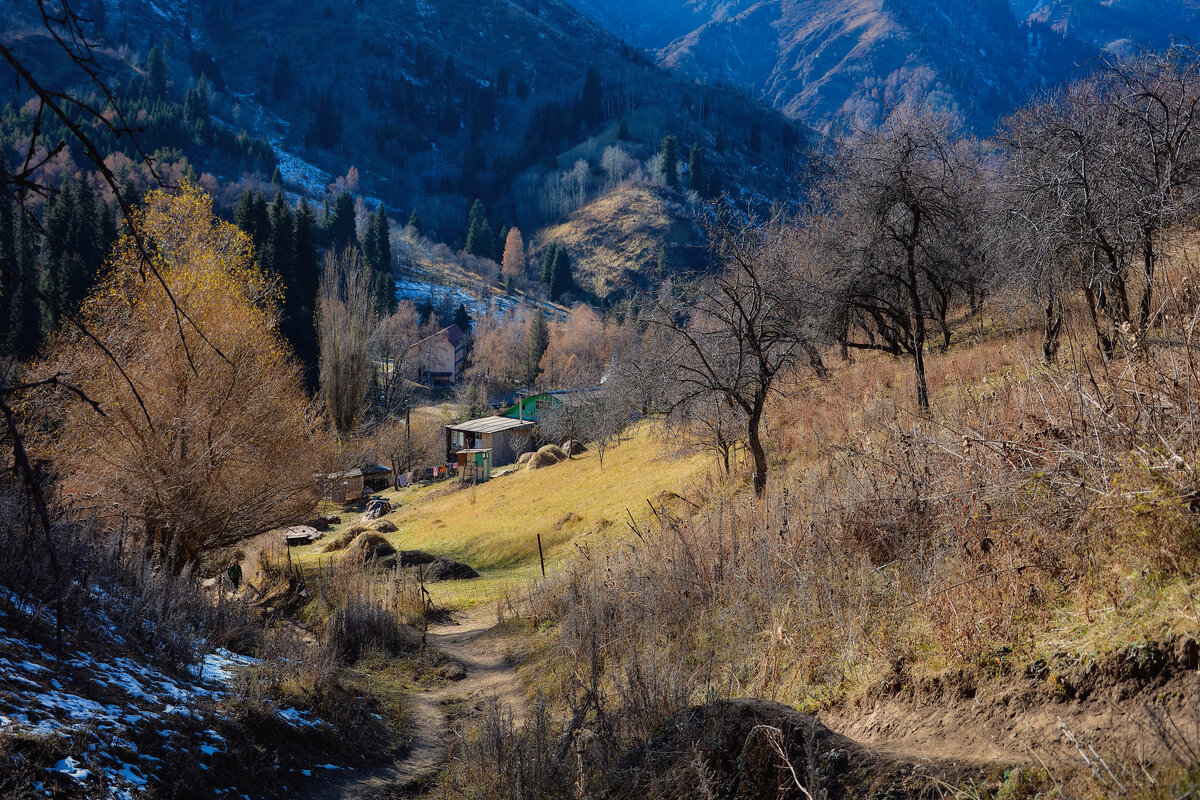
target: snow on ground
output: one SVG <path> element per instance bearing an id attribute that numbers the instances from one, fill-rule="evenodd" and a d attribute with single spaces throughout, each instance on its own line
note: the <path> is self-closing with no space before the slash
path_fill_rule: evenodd
<path id="1" fill-rule="evenodd" d="M 272 140 L 271 144 L 275 153 L 277 165 L 283 178 L 286 183 L 301 187 L 317 196 L 323 195 L 327 186 L 334 180 L 328 173 L 300 157 L 284 149 L 279 140 Z"/>
<path id="2" fill-rule="evenodd" d="M 127 657 L 79 651 L 68 654 L 56 670 L 53 655 L 32 641 L 8 634 L 0 613 L 0 733 L 49 737 L 68 742 L 74 751 L 49 768 L 92 792 L 96 786 L 104 787 L 103 797 L 131 798 L 148 787 L 162 761 L 154 755 L 140 752 L 136 741 L 152 730 L 164 740 L 154 751 L 160 754 L 180 751 L 206 769 L 203 759 L 225 752 L 225 739 L 213 729 L 198 730 L 202 716 L 197 707 L 224 697 L 239 668 L 255 663 L 254 659 L 220 650 L 209 655 L 186 676 L 173 676 Z M 296 728 L 314 728 L 323 723 L 308 713 L 294 708 L 273 708 L 274 714 Z"/>

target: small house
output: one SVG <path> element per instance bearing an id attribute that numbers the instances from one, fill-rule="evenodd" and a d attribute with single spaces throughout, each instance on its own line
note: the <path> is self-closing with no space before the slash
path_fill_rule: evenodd
<path id="1" fill-rule="evenodd" d="M 466 357 L 466 337 L 459 325 L 451 325 L 413 345 L 412 349 L 417 349 L 417 360 L 418 378 L 420 382 L 437 387 L 451 387 L 457 384 L 462 374 Z"/>
<path id="2" fill-rule="evenodd" d="M 366 493 L 363 471 L 359 469 L 355 469 L 346 472 L 330 474 L 325 477 L 325 483 L 328 488 L 327 497 L 330 503 L 347 504 L 352 503 L 364 497 Z"/>
<path id="3" fill-rule="evenodd" d="M 600 391 L 597 387 L 589 389 L 548 391 L 518 397 L 515 404 L 502 412 L 502 416 L 523 421 L 537 422 L 549 411 L 576 403 L 588 401 L 596 397 Z"/>
<path id="4" fill-rule="evenodd" d="M 513 463 L 520 455 L 533 449 L 533 436 L 535 423 L 501 416 L 493 416 L 468 421 L 457 425 L 445 426 L 446 436 L 446 462 L 456 462 L 459 451 L 491 450 L 491 467 L 500 467 Z"/>

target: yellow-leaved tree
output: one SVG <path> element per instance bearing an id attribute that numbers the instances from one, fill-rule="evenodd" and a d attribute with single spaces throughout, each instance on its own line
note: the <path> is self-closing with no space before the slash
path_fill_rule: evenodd
<path id="1" fill-rule="evenodd" d="M 313 471 L 321 445 L 297 364 L 277 331 L 280 285 L 255 266 L 251 239 L 237 228 L 214 217 L 209 196 L 187 184 L 178 193 L 152 192 L 133 221 L 139 237 L 126 233 L 115 246 L 104 277 L 83 308 L 82 319 L 96 341 L 73 328 L 63 328 L 54 339 L 40 370 L 48 375 L 60 374 L 99 405 L 99 412 L 62 392 L 48 411 L 54 418 L 52 452 L 67 500 L 140 537 L 146 547 L 176 569 L 200 565 L 212 552 L 303 517 L 315 504 Z M 153 259 L 156 270 L 147 270 L 146 258 Z"/>

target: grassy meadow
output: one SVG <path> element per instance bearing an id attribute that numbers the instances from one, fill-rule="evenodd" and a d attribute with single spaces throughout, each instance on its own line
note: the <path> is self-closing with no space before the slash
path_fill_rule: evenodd
<path id="1" fill-rule="evenodd" d="M 482 574 L 478 579 L 430 584 L 428 588 L 438 606 L 463 607 L 491 600 L 540 576 L 537 538 L 540 533 L 548 572 L 579 547 L 593 545 L 613 531 L 626 530 L 630 513 L 638 521 L 651 513 L 646 500 L 683 490 L 713 463 L 702 456 L 678 458 L 643 425 L 634 428 L 620 445 L 606 452 L 603 468 L 594 450 L 557 465 L 532 472 L 522 469 L 504 473 L 485 484 L 465 488 L 455 481 L 378 493 L 393 504 L 394 511 L 383 518 L 398 528 L 385 536 L 396 549 L 421 550 L 463 561 Z M 305 565 L 342 554 L 322 554 L 321 548 L 358 519 L 358 513 L 348 511 L 320 542 L 293 551 Z"/>

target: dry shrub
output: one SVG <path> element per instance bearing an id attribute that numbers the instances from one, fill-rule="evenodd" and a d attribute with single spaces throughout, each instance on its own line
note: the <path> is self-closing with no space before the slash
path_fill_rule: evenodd
<path id="1" fill-rule="evenodd" d="M 53 526 L 53 540 L 62 577 L 64 627 L 76 643 L 122 641 L 162 668 L 180 670 L 199 661 L 203 654 L 219 646 L 251 653 L 261 639 L 261 625 L 255 612 L 240 600 L 230 598 L 222 591 L 203 588 L 189 567 L 178 574 L 165 567 L 130 537 L 97 529 L 94 525 L 62 515 Z M 10 622 L 24 618 L 27 628 L 16 633 L 32 633 L 53 621 L 58 592 L 46 545 L 29 516 L 33 513 L 21 492 L 11 489 L 0 493 L 0 551 L 9 555 L 0 561 L 0 603 L 24 606 L 27 613 L 8 616 Z"/>
<path id="2" fill-rule="evenodd" d="M 903 365 L 878 357 L 841 367 L 829 386 L 803 385 L 772 409 L 770 428 L 795 459 L 758 499 L 711 481 L 692 490 L 692 506 L 660 507 L 653 521 L 604 554 L 584 549 L 567 570 L 532 590 L 525 609 L 534 619 L 559 621 L 554 689 L 570 719 L 596 730 L 610 748 L 651 735 L 680 709 L 715 696 L 761 696 L 801 705 L 833 699 L 848 691 L 884 682 L 913 663 L 991 665 L 1031 658 L 1036 631 L 1048 629 L 1065 612 L 1086 614 L 1103 605 L 1119 611 L 1139 592 L 1191 574 L 1199 557 L 1196 412 L 1200 410 L 1197 351 L 1189 339 L 1129 350 L 1123 358 L 1103 362 L 1088 344 L 1072 339 L 1056 368 L 1036 364 L 1037 344 L 1031 333 L 991 337 L 930 360 L 930 382 L 936 402 L 928 413 L 915 409 Z"/>
<path id="3" fill-rule="evenodd" d="M 415 637 L 410 627 L 423 619 L 427 611 L 426 597 L 417 581 L 402 570 L 388 570 L 381 573 L 369 568 L 362 557 L 348 556 L 324 561 L 314 570 L 306 574 L 308 583 L 329 609 L 325 632 L 325 643 L 344 662 L 353 663 L 368 653 L 377 651 L 395 654 L 412 645 Z"/>

